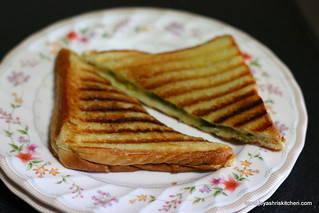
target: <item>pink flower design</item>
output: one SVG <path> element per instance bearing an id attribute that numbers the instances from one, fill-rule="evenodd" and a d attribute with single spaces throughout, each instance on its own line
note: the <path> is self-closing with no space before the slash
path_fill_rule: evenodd
<path id="1" fill-rule="evenodd" d="M 22 68 L 27 67 L 31 67 L 31 68 L 36 66 L 39 62 L 35 59 L 31 60 L 21 60 L 21 66 Z"/>
<path id="2" fill-rule="evenodd" d="M 98 206 L 102 206 L 103 208 L 110 207 L 115 203 L 118 203 L 119 200 L 114 196 L 111 196 L 111 194 L 107 192 L 104 192 L 100 190 L 98 190 L 97 193 L 98 194 L 91 197 L 94 202 L 94 205 Z"/>
<path id="3" fill-rule="evenodd" d="M 15 86 L 17 86 L 23 84 L 23 83 L 28 81 L 30 77 L 29 75 L 25 75 L 23 72 L 19 72 L 17 73 L 14 71 L 13 71 L 11 76 L 8 76 L 8 78 L 9 82 L 13 84 Z"/>
<path id="4" fill-rule="evenodd" d="M 21 136 L 18 138 L 18 142 L 21 143 L 26 143 L 31 142 L 29 140 L 24 138 L 24 136 Z"/>
<path id="5" fill-rule="evenodd" d="M 175 22 L 171 22 L 170 24 L 165 27 L 165 30 L 173 34 L 174 35 L 179 36 L 184 32 L 184 28 L 182 24 Z"/>
<path id="6" fill-rule="evenodd" d="M 285 136 L 285 131 L 289 130 L 288 129 L 288 127 L 284 124 L 282 124 L 278 121 L 276 121 L 275 124 L 280 132 L 281 134 L 281 135 Z"/>
<path id="7" fill-rule="evenodd" d="M 207 192 L 205 193 L 210 193 L 212 191 L 208 185 L 204 185 L 203 188 L 202 188 L 198 190 L 202 193 Z"/>
<path id="8" fill-rule="evenodd" d="M 282 91 L 279 90 L 281 89 L 277 86 L 272 85 L 274 84 L 269 84 L 267 85 L 261 85 L 259 86 L 261 90 L 262 91 L 264 92 L 266 90 L 271 94 L 279 95 L 281 98 L 283 94 L 282 95 Z"/>
<path id="9" fill-rule="evenodd" d="M 34 154 L 36 153 L 35 149 L 36 151 L 37 146 L 33 144 L 26 146 L 27 151 Z"/>
<path id="10" fill-rule="evenodd" d="M 158 209 L 158 211 L 164 211 L 166 212 L 173 208 L 174 209 L 176 209 L 178 205 L 180 205 L 182 202 L 182 195 L 183 194 L 179 193 L 175 195 L 171 195 L 168 197 L 173 198 L 175 198 L 169 201 L 166 201 L 164 205 L 163 205 L 161 209 Z"/>
<path id="11" fill-rule="evenodd" d="M 209 182 L 211 183 L 215 186 L 219 186 L 219 185 L 223 184 L 224 180 L 224 177 L 221 177 L 217 179 L 215 178 L 214 178 Z"/>
<path id="12" fill-rule="evenodd" d="M 87 43 L 88 42 L 88 38 L 84 37 L 82 37 L 78 40 L 84 43 Z"/>
<path id="13" fill-rule="evenodd" d="M 250 71 L 252 75 L 256 75 L 256 70 L 252 68 L 250 68 Z"/>

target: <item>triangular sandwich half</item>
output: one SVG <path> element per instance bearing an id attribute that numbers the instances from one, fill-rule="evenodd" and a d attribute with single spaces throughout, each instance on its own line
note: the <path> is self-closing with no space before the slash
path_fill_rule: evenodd
<path id="1" fill-rule="evenodd" d="M 103 52 L 89 51 L 82 54 L 85 60 L 111 75 L 113 84 L 128 94 L 137 98 L 149 106 L 155 108 L 188 124 L 227 140 L 256 144 L 278 151 L 284 147 L 285 141 L 271 119 L 265 108 L 263 101 L 258 94 L 255 81 L 233 37 L 226 35 L 215 38 L 201 45 L 186 49 L 158 54 L 150 54 L 143 52 L 129 50 L 125 51 L 107 51 Z"/>
<path id="2" fill-rule="evenodd" d="M 90 171 L 126 171 L 147 170 L 176 172 L 198 170 L 214 170 L 226 166 L 230 166 L 234 161 L 235 156 L 231 147 L 223 144 L 210 142 L 203 139 L 182 134 L 168 127 L 150 115 L 137 100 L 119 91 L 112 86 L 109 81 L 98 75 L 94 67 L 83 62 L 79 56 L 67 49 L 62 49 L 59 53 L 56 60 L 55 86 L 56 91 L 54 111 L 51 124 L 51 143 L 53 152 L 67 168 Z"/>

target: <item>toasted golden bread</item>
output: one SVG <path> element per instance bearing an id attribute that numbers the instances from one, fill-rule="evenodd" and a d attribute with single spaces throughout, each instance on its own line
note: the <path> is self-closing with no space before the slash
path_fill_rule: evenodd
<path id="1" fill-rule="evenodd" d="M 255 80 L 251 73 L 249 68 L 245 63 L 242 55 L 232 36 L 227 35 L 218 37 L 201 45 L 186 49 L 158 54 L 152 54 L 136 51 L 108 51 L 102 52 L 90 51 L 84 52 L 83 57 L 86 61 L 111 75 L 113 84 L 126 93 L 137 98 L 149 106 L 155 108 L 188 124 L 227 140 L 256 144 L 275 150 L 281 150 L 285 144 L 285 140 L 280 134 L 266 110 L 262 99 L 258 94 Z"/>
<path id="2" fill-rule="evenodd" d="M 54 153 L 66 168 L 90 171 L 134 171 L 143 169 L 148 170 L 175 172 L 199 170 L 212 170 L 231 165 L 234 161 L 234 154 L 232 148 L 227 145 L 207 141 L 203 139 L 182 134 L 168 127 L 150 115 L 136 99 L 128 96 L 113 87 L 108 80 L 98 75 L 94 67 L 83 62 L 79 56 L 67 49 L 62 49 L 59 53 L 56 60 L 55 87 L 55 103 L 51 126 L 51 145 Z"/>

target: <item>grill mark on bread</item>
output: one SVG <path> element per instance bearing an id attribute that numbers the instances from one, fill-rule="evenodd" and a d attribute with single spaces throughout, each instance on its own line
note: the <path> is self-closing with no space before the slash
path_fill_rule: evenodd
<path id="1" fill-rule="evenodd" d="M 130 66 L 125 68 L 125 70 L 128 69 L 131 75 L 135 76 L 137 78 L 142 78 L 153 77 L 163 74 L 161 73 L 166 73 L 175 72 L 180 70 L 198 68 L 207 66 L 210 64 L 219 62 L 224 60 L 227 58 L 238 55 L 238 49 L 234 48 L 235 47 L 230 47 L 230 49 L 225 48 L 217 52 L 210 52 L 216 55 L 211 57 L 209 61 L 210 62 L 205 61 L 202 57 L 203 56 L 196 56 L 196 58 L 188 58 L 183 60 L 171 61 L 167 63 L 163 63 L 163 62 L 157 65 L 150 64 L 138 66 Z M 117 70 L 121 70 L 118 68 L 109 67 L 112 69 Z M 207 57 L 209 56 L 204 56 Z"/>
<path id="2" fill-rule="evenodd" d="M 179 107 L 187 107 L 198 104 L 199 103 L 205 101 L 209 101 L 235 92 L 239 90 L 249 86 L 255 83 L 253 82 L 255 81 L 251 80 L 246 82 L 245 83 L 240 85 L 236 85 L 236 87 L 234 87 L 222 92 L 213 94 L 214 95 L 203 96 L 197 97 L 199 98 L 191 99 L 187 99 L 183 101 L 184 102 L 178 104 Z"/>
<path id="3" fill-rule="evenodd" d="M 145 110 L 143 108 L 137 107 L 132 107 L 126 108 L 119 106 L 79 106 L 79 109 L 83 111 L 87 111 L 96 112 L 96 111 L 103 112 L 107 112 L 105 111 L 112 112 L 129 112 L 127 111 L 134 112 L 139 112 L 147 114 Z"/>
<path id="4" fill-rule="evenodd" d="M 228 79 L 223 79 L 218 82 L 215 82 L 211 84 L 205 85 L 196 85 L 193 87 L 185 87 L 181 89 L 179 89 L 168 91 L 164 94 L 157 94 L 161 97 L 166 99 L 171 97 L 180 95 L 185 94 L 189 92 L 198 91 L 198 90 L 207 89 L 222 85 L 230 82 L 247 75 L 251 75 L 248 69 L 244 72 L 242 72 Z"/>
<path id="5" fill-rule="evenodd" d="M 86 67 L 79 67 L 78 69 L 83 72 L 85 73 L 89 73 L 88 74 L 96 76 L 94 69 L 93 71 L 91 67 L 91 69 Z"/>
<path id="6" fill-rule="evenodd" d="M 241 64 L 233 65 L 235 66 L 228 67 L 222 70 L 217 71 L 213 73 L 211 73 L 207 72 L 204 76 L 204 74 L 199 76 L 192 76 L 186 77 L 180 76 L 182 77 L 177 76 L 176 78 L 169 78 L 164 81 L 160 82 L 154 82 L 154 84 L 146 86 L 143 87 L 146 89 L 154 89 L 162 86 L 167 85 L 171 83 L 180 82 L 190 80 L 194 80 L 204 78 L 211 78 L 221 73 L 224 73 L 232 70 L 243 65 L 242 62 Z"/>
<path id="7" fill-rule="evenodd" d="M 94 76 L 95 77 L 89 76 L 85 76 L 87 77 L 82 77 L 79 79 L 83 82 L 99 83 L 106 85 L 111 85 L 109 81 L 103 79 L 98 77 L 97 75 L 96 77 Z"/>
<path id="8" fill-rule="evenodd" d="M 80 97 L 80 100 L 85 101 L 113 101 L 122 102 L 126 103 L 139 104 L 136 100 L 132 99 L 125 98 L 112 96 L 112 95 L 103 96 L 99 95 L 92 95 L 85 97 L 85 96 Z"/>
<path id="9" fill-rule="evenodd" d="M 273 126 L 273 123 L 268 119 L 260 125 L 255 128 L 254 127 L 254 131 L 260 132 L 264 131 L 269 128 Z"/>
<path id="10" fill-rule="evenodd" d="M 102 87 L 94 85 L 87 85 L 89 86 L 84 86 L 79 88 L 79 90 L 84 91 L 105 91 L 115 93 L 121 93 L 118 90 L 105 87 Z"/>
<path id="11" fill-rule="evenodd" d="M 130 117 L 114 119 L 107 118 L 103 117 L 98 117 L 100 118 L 85 118 L 84 121 L 89 122 L 106 123 L 132 123 L 136 122 L 151 123 L 157 124 L 162 126 L 166 126 L 157 120 L 143 117 Z"/>
<path id="12" fill-rule="evenodd" d="M 223 122 L 228 119 L 245 111 L 257 106 L 261 104 L 263 104 L 263 102 L 261 98 L 258 99 L 258 100 L 247 103 L 244 105 L 239 107 L 238 109 L 226 114 L 222 116 L 221 116 L 213 121 L 215 123 L 219 123 Z"/>
<path id="13" fill-rule="evenodd" d="M 235 127 L 239 127 L 250 122 L 252 122 L 263 116 L 267 114 L 267 111 L 265 110 L 261 110 L 263 111 L 259 111 L 254 114 L 253 114 L 249 117 L 242 120 L 241 121 L 234 124 Z M 265 123 L 265 121 L 262 126 L 263 127 Z"/>
<path id="14" fill-rule="evenodd" d="M 89 133 L 131 133 L 135 132 L 139 133 L 150 133 L 154 132 L 161 133 L 176 133 L 176 131 L 172 129 L 164 129 L 158 128 L 155 128 L 151 129 L 113 129 L 115 130 L 107 129 L 102 129 L 98 130 L 94 129 L 84 129 L 80 130 Z"/>
<path id="15" fill-rule="evenodd" d="M 204 116 L 208 114 L 216 111 L 226 107 L 239 101 L 245 98 L 247 98 L 256 94 L 256 92 L 254 91 L 249 91 L 245 93 L 237 96 L 226 102 L 221 103 L 217 105 L 214 105 L 209 108 L 203 109 L 198 109 L 193 111 L 192 114 L 196 115 L 197 116 Z"/>
<path id="16" fill-rule="evenodd" d="M 118 90 L 111 86 L 111 85 L 108 81 L 98 80 L 97 80 L 93 78 L 87 77 L 83 77 L 82 80 L 81 85 L 79 88 L 79 90 L 88 91 L 107 91 L 115 93 L 120 93 Z"/>
<path id="17" fill-rule="evenodd" d="M 169 80 L 173 78 L 177 80 L 184 79 L 189 79 L 193 77 L 207 75 L 207 73 L 216 73 L 223 69 L 224 70 L 230 67 L 233 67 L 240 64 L 244 63 L 243 57 L 236 55 L 235 56 L 231 56 L 223 60 L 204 67 L 191 69 L 187 69 L 176 72 L 160 73 L 156 76 L 141 78 L 140 78 L 136 81 L 145 87 L 143 88 L 152 88 L 153 84 L 155 86 L 165 83 Z"/>
<path id="18" fill-rule="evenodd" d="M 154 65 L 159 64 L 168 63 L 172 61 L 178 61 L 200 56 L 214 52 L 220 51 L 229 47 L 233 47 L 233 42 L 231 38 L 226 38 L 222 38 L 224 39 L 229 40 L 221 44 L 220 42 L 214 47 L 209 50 L 203 45 L 195 46 L 186 50 L 180 50 L 171 52 L 167 52 L 155 54 L 151 54 L 139 51 L 135 52 L 131 52 L 134 59 L 132 61 L 132 57 L 125 56 L 114 56 L 102 62 L 104 63 L 109 63 L 114 66 L 111 68 L 118 69 L 126 69 L 130 67 L 137 67 L 146 66 L 151 64 Z M 192 49 L 196 49 L 198 46 L 201 50 L 194 55 Z M 115 54 L 117 50 L 108 53 Z M 116 60 L 116 64 L 111 62 Z M 207 50 L 203 50 L 203 48 Z M 212 44 L 207 45 L 213 45 Z"/>
<path id="19" fill-rule="evenodd" d="M 177 142 L 175 141 L 182 142 L 202 141 L 197 138 L 186 138 L 178 136 L 172 136 L 169 138 L 153 138 L 155 137 L 149 138 L 142 138 L 140 137 L 136 139 L 108 139 L 104 140 L 84 141 L 86 140 L 81 141 L 81 144 L 103 143 L 114 144 L 121 144 L 140 143 L 154 143 L 173 142 Z"/>

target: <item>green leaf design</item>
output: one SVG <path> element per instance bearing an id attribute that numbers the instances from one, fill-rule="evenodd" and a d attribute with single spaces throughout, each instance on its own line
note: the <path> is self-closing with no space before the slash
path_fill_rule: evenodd
<path id="1" fill-rule="evenodd" d="M 19 129 L 17 131 L 22 134 L 25 135 L 29 134 L 27 132 L 27 131 Z"/>
<path id="2" fill-rule="evenodd" d="M 216 192 L 215 190 L 214 197 L 215 197 L 223 192 L 219 191 L 218 189 Z"/>
<path id="3" fill-rule="evenodd" d="M 5 132 L 7 137 L 12 137 L 13 134 L 14 133 L 7 130 L 4 130 L 4 132 Z"/>
<path id="4" fill-rule="evenodd" d="M 194 186 L 190 187 L 190 190 L 189 191 L 191 195 L 196 189 L 196 186 Z"/>
<path id="5" fill-rule="evenodd" d="M 50 57 L 43 54 L 44 53 L 39 53 L 39 57 L 43 60 L 51 61 Z"/>
<path id="6" fill-rule="evenodd" d="M 220 187 L 214 187 L 213 189 L 216 191 L 221 191 L 224 190 Z"/>
<path id="7" fill-rule="evenodd" d="M 269 99 L 267 100 L 265 100 L 264 103 L 269 103 L 273 104 L 275 102 L 273 100 Z"/>
<path id="8" fill-rule="evenodd" d="M 237 180 L 239 181 L 245 181 L 249 179 L 242 177 Z"/>
<path id="9" fill-rule="evenodd" d="M 18 146 L 14 144 L 8 144 L 14 149 L 12 150 L 19 151 L 20 151 Z"/>
<path id="10" fill-rule="evenodd" d="M 59 181 L 57 182 L 56 183 L 56 184 L 60 184 L 64 181 Z"/>
<path id="11" fill-rule="evenodd" d="M 239 181 L 239 177 L 236 173 L 232 173 L 235 180 L 238 181 Z"/>
<path id="12" fill-rule="evenodd" d="M 69 45 L 69 40 L 66 38 L 60 38 L 60 41 L 66 45 Z"/>
<path id="13" fill-rule="evenodd" d="M 27 170 L 28 170 L 32 169 L 33 165 L 30 161 L 27 166 Z"/>
<path id="14" fill-rule="evenodd" d="M 260 67 L 260 65 L 258 59 L 254 59 L 256 60 L 250 62 L 250 65 L 253 66 Z"/>
<path id="15" fill-rule="evenodd" d="M 108 32 L 104 32 L 102 35 L 103 38 L 108 38 L 112 36 L 108 33 Z"/>
<path id="16" fill-rule="evenodd" d="M 84 28 L 80 30 L 80 33 L 84 35 L 85 34 L 89 31 L 89 30 L 88 26 L 87 28 Z"/>
<path id="17" fill-rule="evenodd" d="M 25 145 L 20 145 L 22 146 L 18 147 L 18 151 L 22 151 L 24 146 Z"/>
<path id="18" fill-rule="evenodd" d="M 139 32 L 141 29 L 141 27 L 140 26 L 136 26 L 135 28 L 135 32 Z"/>
<path id="19" fill-rule="evenodd" d="M 11 102 L 11 107 L 14 109 L 21 107 L 22 106 L 18 104 L 16 105 L 12 103 Z"/>
<path id="20" fill-rule="evenodd" d="M 193 204 L 197 203 L 201 201 L 203 201 L 204 203 L 205 198 L 195 197 L 195 201 L 194 199 Z"/>
<path id="21" fill-rule="evenodd" d="M 270 77 L 268 73 L 266 72 L 262 72 L 262 76 L 266 77 Z"/>
<path id="22" fill-rule="evenodd" d="M 150 203 L 156 200 L 155 196 L 151 195 L 149 195 L 150 199 L 148 202 Z"/>

